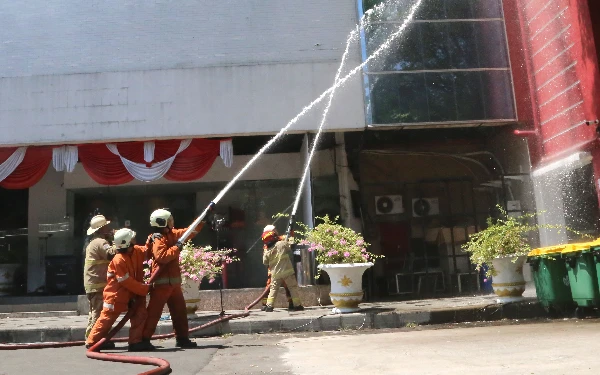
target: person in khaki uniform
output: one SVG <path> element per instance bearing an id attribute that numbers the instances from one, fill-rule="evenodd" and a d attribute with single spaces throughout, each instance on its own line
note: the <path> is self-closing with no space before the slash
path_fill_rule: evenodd
<path id="1" fill-rule="evenodd" d="M 290 310 L 299 311 L 304 309 L 299 298 L 299 292 L 294 269 L 290 259 L 291 249 L 289 242 L 280 239 L 274 226 L 269 224 L 263 229 L 262 240 L 265 245 L 265 249 L 263 253 L 263 264 L 269 267 L 271 274 L 271 278 L 270 291 L 267 299 L 267 303 L 264 311 L 272 313 L 275 300 L 277 296 L 279 289 L 282 285 L 286 285 L 290 292 L 293 305 Z"/>
<path id="2" fill-rule="evenodd" d="M 85 334 L 86 340 L 90 333 L 103 308 L 103 293 L 104 289 L 107 284 L 107 272 L 110 261 L 117 252 L 115 247 L 110 245 L 109 241 L 112 235 L 112 231 L 107 225 L 111 223 L 102 215 L 96 215 L 91 220 L 90 227 L 87 231 L 87 235 L 93 235 L 92 239 L 86 248 L 84 264 L 84 286 L 89 304 L 89 311 L 88 324 Z"/>

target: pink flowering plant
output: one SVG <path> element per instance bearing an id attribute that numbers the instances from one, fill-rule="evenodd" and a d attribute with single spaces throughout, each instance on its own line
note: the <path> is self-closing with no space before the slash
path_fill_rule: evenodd
<path id="1" fill-rule="evenodd" d="M 300 235 L 301 239 L 298 243 L 301 245 L 307 245 L 310 252 L 315 252 L 316 261 L 320 264 L 366 263 L 384 257 L 371 253 L 367 250 L 370 244 L 366 242 L 362 236 L 351 229 L 336 223 L 337 217 L 333 221 L 327 216 L 315 218 L 322 222 L 312 229 L 301 223 L 297 223 L 301 230 L 295 231 Z"/>
<path id="2" fill-rule="evenodd" d="M 232 255 L 237 249 L 229 249 L 213 250 L 211 246 L 194 246 L 191 242 L 187 242 L 180 253 L 179 258 L 180 269 L 182 277 L 196 281 L 206 278 L 212 283 L 218 275 L 222 274 L 223 266 L 240 260 Z M 144 262 L 145 280 L 149 279 L 153 260 L 150 259 Z"/>

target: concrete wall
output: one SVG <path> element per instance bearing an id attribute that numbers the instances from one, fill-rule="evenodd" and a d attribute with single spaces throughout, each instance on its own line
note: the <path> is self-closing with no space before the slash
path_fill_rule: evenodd
<path id="1" fill-rule="evenodd" d="M 68 233 L 58 233 L 47 239 L 47 235 L 39 233 L 37 225 L 63 222 L 67 213 L 67 192 L 63 185 L 63 173 L 56 172 L 53 168 L 49 168 L 45 176 L 40 182 L 29 189 L 28 231 L 28 291 L 32 291 L 45 283 L 45 267 L 44 260 L 46 255 L 62 255 L 67 253 L 66 249 L 71 249 L 70 243 L 72 236 Z"/>
<path id="2" fill-rule="evenodd" d="M 27 2 L 1 2 L 0 7 L 0 23 L 3 27 L 0 61 L 1 77 L 11 77 L 125 71 L 152 70 L 230 65 L 330 61 L 340 59 L 342 44 L 357 20 L 356 0 L 303 0 L 231 0 L 211 1 L 189 0 L 155 0 L 148 2 L 125 0 L 86 1 L 66 0 L 34 0 Z"/>
<path id="3" fill-rule="evenodd" d="M 223 1 L 206 4 L 195 1 L 174 2 L 166 0 L 142 3 L 128 1 L 88 2 L 84 4 L 53 0 L 46 2 L 37 1 L 26 7 L 16 3 L 0 4 L 0 24 L 4 25 L 3 44 L 0 48 L 0 132 L 0 145 L 79 143 L 83 142 L 218 136 L 271 133 L 277 131 L 332 84 L 349 31 L 356 24 L 356 3 L 352 0 L 315 1 Z M 337 92 L 328 120 L 328 129 L 351 129 L 365 127 L 361 76 L 357 76 Z M 323 106 L 316 107 L 292 129 L 296 131 L 316 129 Z M 361 62 L 356 42 L 348 63 L 352 68 Z"/>

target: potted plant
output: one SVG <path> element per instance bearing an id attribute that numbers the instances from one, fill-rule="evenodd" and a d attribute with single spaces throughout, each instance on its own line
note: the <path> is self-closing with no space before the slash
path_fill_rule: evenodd
<path id="1" fill-rule="evenodd" d="M 308 246 L 308 251 L 315 252 L 315 256 L 319 269 L 318 278 L 322 270 L 328 273 L 331 283 L 330 298 L 335 307 L 333 313 L 345 313 L 359 311 L 358 305 L 363 299 L 362 278 L 364 271 L 373 266 L 376 259 L 383 257 L 371 253 L 367 250 L 370 244 L 366 242 L 362 236 L 351 229 L 336 223 L 337 217 L 333 221 L 327 216 L 315 218 L 322 222 L 312 229 L 299 222 L 300 229 L 298 232 L 302 238 L 299 244 Z"/>
<path id="2" fill-rule="evenodd" d="M 500 205 L 496 206 L 500 212 L 499 219 L 487 218 L 487 228 L 469 236 L 467 243 L 463 245 L 463 249 L 470 254 L 470 259 L 478 271 L 487 266 L 486 277 L 493 277 L 492 286 L 497 296 L 497 301 L 501 303 L 514 302 L 522 299 L 526 283 L 523 276 L 523 265 L 531 248 L 528 242 L 528 235 L 536 232 L 540 229 L 556 229 L 560 230 L 564 228 L 558 225 L 542 224 L 531 224 L 527 223 L 539 214 L 527 214 L 519 216 L 508 215 Z M 569 228 L 564 229 L 577 233 Z"/>
<path id="3" fill-rule="evenodd" d="M 236 249 L 229 249 L 213 250 L 211 246 L 194 246 L 189 240 L 184 246 L 179 256 L 179 261 L 182 278 L 182 289 L 186 305 L 187 314 L 193 314 L 198 308 L 197 304 L 200 300 L 200 295 L 199 291 L 201 281 L 206 277 L 210 283 L 215 281 L 216 277 L 222 273 L 225 264 L 229 264 L 240 259 L 230 254 L 237 252 Z M 148 266 L 145 269 L 145 277 L 149 279 L 152 259 L 143 262 Z"/>

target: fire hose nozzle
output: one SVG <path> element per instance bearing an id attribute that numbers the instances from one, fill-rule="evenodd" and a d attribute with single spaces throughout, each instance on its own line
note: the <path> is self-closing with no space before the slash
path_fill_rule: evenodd
<path id="1" fill-rule="evenodd" d="M 292 215 L 290 216 L 290 220 L 286 233 L 286 241 L 291 235 L 293 238 L 294 234 L 294 229 L 293 229 L 295 221 L 294 218 L 295 218 L 294 215 Z"/>

